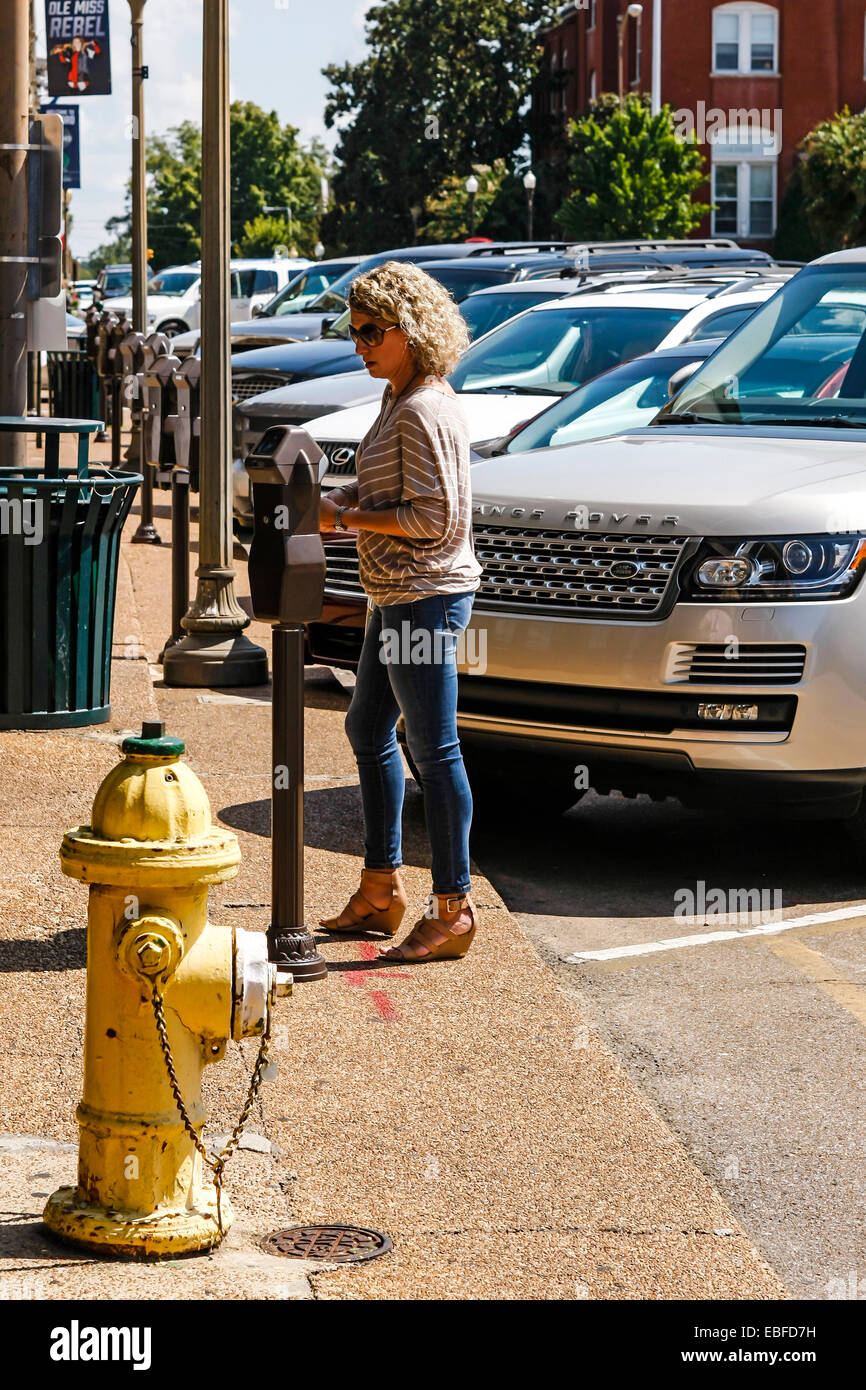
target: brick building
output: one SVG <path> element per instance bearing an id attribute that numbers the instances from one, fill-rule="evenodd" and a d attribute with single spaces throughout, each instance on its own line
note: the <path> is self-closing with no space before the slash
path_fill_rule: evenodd
<path id="1" fill-rule="evenodd" d="M 647 91 L 678 112 L 678 128 L 695 130 L 711 170 L 712 194 L 704 199 L 719 205 L 700 233 L 732 236 L 759 245 L 775 232 L 780 200 L 801 139 L 812 128 L 847 105 L 855 112 L 866 106 L 866 2 L 857 0 L 780 0 L 775 4 L 738 0 L 717 4 L 710 0 L 643 0 L 642 6 L 629 5 L 627 0 L 573 0 L 561 7 L 558 23 L 542 35 L 545 51 L 544 78 L 535 96 L 557 126 L 582 113 L 597 94 L 619 91 L 619 16 L 640 9 L 642 14 L 625 17 L 622 27 L 622 71 L 624 91 Z M 660 6 L 660 60 L 653 94 L 653 39 L 655 6 Z"/>

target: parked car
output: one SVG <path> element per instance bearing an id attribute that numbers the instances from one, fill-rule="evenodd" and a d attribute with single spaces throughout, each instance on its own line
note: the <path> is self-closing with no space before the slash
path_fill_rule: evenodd
<path id="1" fill-rule="evenodd" d="M 73 280 L 68 291 L 68 299 L 76 312 L 83 313 L 93 302 L 97 283 L 96 279 Z"/>
<path id="2" fill-rule="evenodd" d="M 98 272 L 94 296 L 95 300 L 109 299 L 130 293 L 132 282 L 132 268 L 131 263 L 113 263 L 105 266 Z"/>
<path id="3" fill-rule="evenodd" d="M 163 332 L 170 337 L 200 328 L 201 262 L 169 267 L 147 283 L 147 330 Z M 239 319 L 249 317 L 254 305 L 266 302 L 279 289 L 285 287 L 298 271 L 311 263 L 297 258 L 274 258 L 270 260 L 237 259 L 230 262 L 230 312 Z M 132 299 L 127 295 L 113 297 L 111 308 L 132 314 Z"/>
<path id="4" fill-rule="evenodd" d="M 574 280 L 559 278 L 543 278 L 497 284 L 477 290 L 461 301 L 461 313 L 467 325 L 472 340 L 480 337 L 496 328 L 507 320 L 537 304 L 563 298 L 575 292 Z"/>
<path id="5" fill-rule="evenodd" d="M 316 299 L 338 278 L 362 260 L 359 255 L 310 264 L 293 276 L 286 285 L 263 304 L 257 302 L 253 304 L 250 318 L 240 319 L 230 324 L 231 347 L 233 352 L 241 352 L 248 348 L 271 346 L 283 342 L 297 340 L 300 335 L 293 332 L 292 325 L 295 317 Z M 194 330 L 174 337 L 172 345 L 173 352 L 182 358 L 196 352 L 200 345 L 200 330 Z"/>
<path id="6" fill-rule="evenodd" d="M 707 359 L 652 424 L 622 436 L 489 459 L 473 468 L 474 547 L 484 570 L 470 627 L 483 645 L 484 665 L 460 664 L 458 722 L 474 792 L 510 808 L 517 785 L 539 814 L 571 805 L 589 789 L 678 798 L 688 805 L 838 817 L 866 847 L 866 386 L 866 247 L 822 257 L 790 280 Z"/>

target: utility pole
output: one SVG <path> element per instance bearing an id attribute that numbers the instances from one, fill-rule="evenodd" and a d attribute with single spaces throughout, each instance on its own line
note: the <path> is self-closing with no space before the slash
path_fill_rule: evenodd
<path id="1" fill-rule="evenodd" d="M 651 113 L 656 116 L 661 110 L 662 39 L 662 0 L 653 0 L 652 27 L 652 69 L 651 92 Z"/>
<path id="2" fill-rule="evenodd" d="M 147 76 L 147 69 L 143 64 L 143 13 L 146 0 L 129 0 L 131 16 L 132 89 L 131 145 L 132 151 L 131 187 L 132 197 L 131 237 L 132 293 L 132 329 L 147 334 L 147 239 L 146 162 L 143 83 Z M 127 457 L 139 465 L 143 478 L 140 494 L 140 522 L 132 538 L 133 543 L 161 543 L 153 522 L 153 471 L 143 461 L 140 401 L 135 401 L 132 426 L 132 436 Z"/>
<path id="3" fill-rule="evenodd" d="M 250 620 L 238 604 L 234 588 L 235 571 L 232 562 L 232 529 L 229 257 L 230 233 L 228 0 L 203 0 L 202 204 L 201 399 L 199 562 L 196 595 L 182 623 L 187 635 L 165 652 L 163 670 L 167 686 L 242 686 L 266 684 L 268 677 L 267 653 L 242 635 Z"/>
<path id="4" fill-rule="evenodd" d="M 27 413 L 27 332 L 28 226 L 27 173 L 29 118 L 30 53 L 29 49 L 30 9 L 28 0 L 5 0 L 0 7 L 0 46 L 5 70 L 3 99 L 0 103 L 0 415 L 23 416 Z M 25 461 L 25 436 L 5 431 L 0 436 L 0 465 L 21 468 Z"/>

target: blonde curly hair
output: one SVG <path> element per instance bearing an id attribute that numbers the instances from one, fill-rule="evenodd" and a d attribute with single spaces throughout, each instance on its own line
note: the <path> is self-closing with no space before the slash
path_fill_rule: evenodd
<path id="1" fill-rule="evenodd" d="M 469 344 L 468 328 L 452 296 L 441 284 L 413 263 L 387 261 L 356 278 L 349 287 L 348 304 L 350 309 L 398 325 L 407 336 L 410 350 L 419 370 L 431 375 L 445 375 L 453 369 Z"/>

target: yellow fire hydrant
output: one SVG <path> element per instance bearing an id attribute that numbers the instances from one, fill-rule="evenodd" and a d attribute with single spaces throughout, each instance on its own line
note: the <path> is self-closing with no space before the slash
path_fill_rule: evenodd
<path id="1" fill-rule="evenodd" d="M 266 935 L 207 923 L 207 886 L 235 877 L 241 855 L 235 835 L 213 824 L 207 795 L 196 774 L 181 760 L 184 743 L 164 735 L 163 725 L 144 724 L 141 735 L 122 742 L 123 760 L 108 774 L 96 794 L 90 825 L 67 831 L 60 852 L 62 872 L 90 885 L 87 946 L 87 992 L 83 1098 L 77 1112 L 80 1134 L 77 1188 L 60 1188 L 47 1200 L 43 1220 L 56 1235 L 96 1250 L 149 1258 L 209 1249 L 220 1241 L 232 1218 L 229 1202 L 205 1176 L 200 1136 L 205 1117 L 200 1088 L 204 1065 L 222 1060 L 229 1040 L 266 1034 L 274 1002 L 277 969 L 268 963 Z M 266 1064 L 261 1052 L 251 1095 Z"/>

